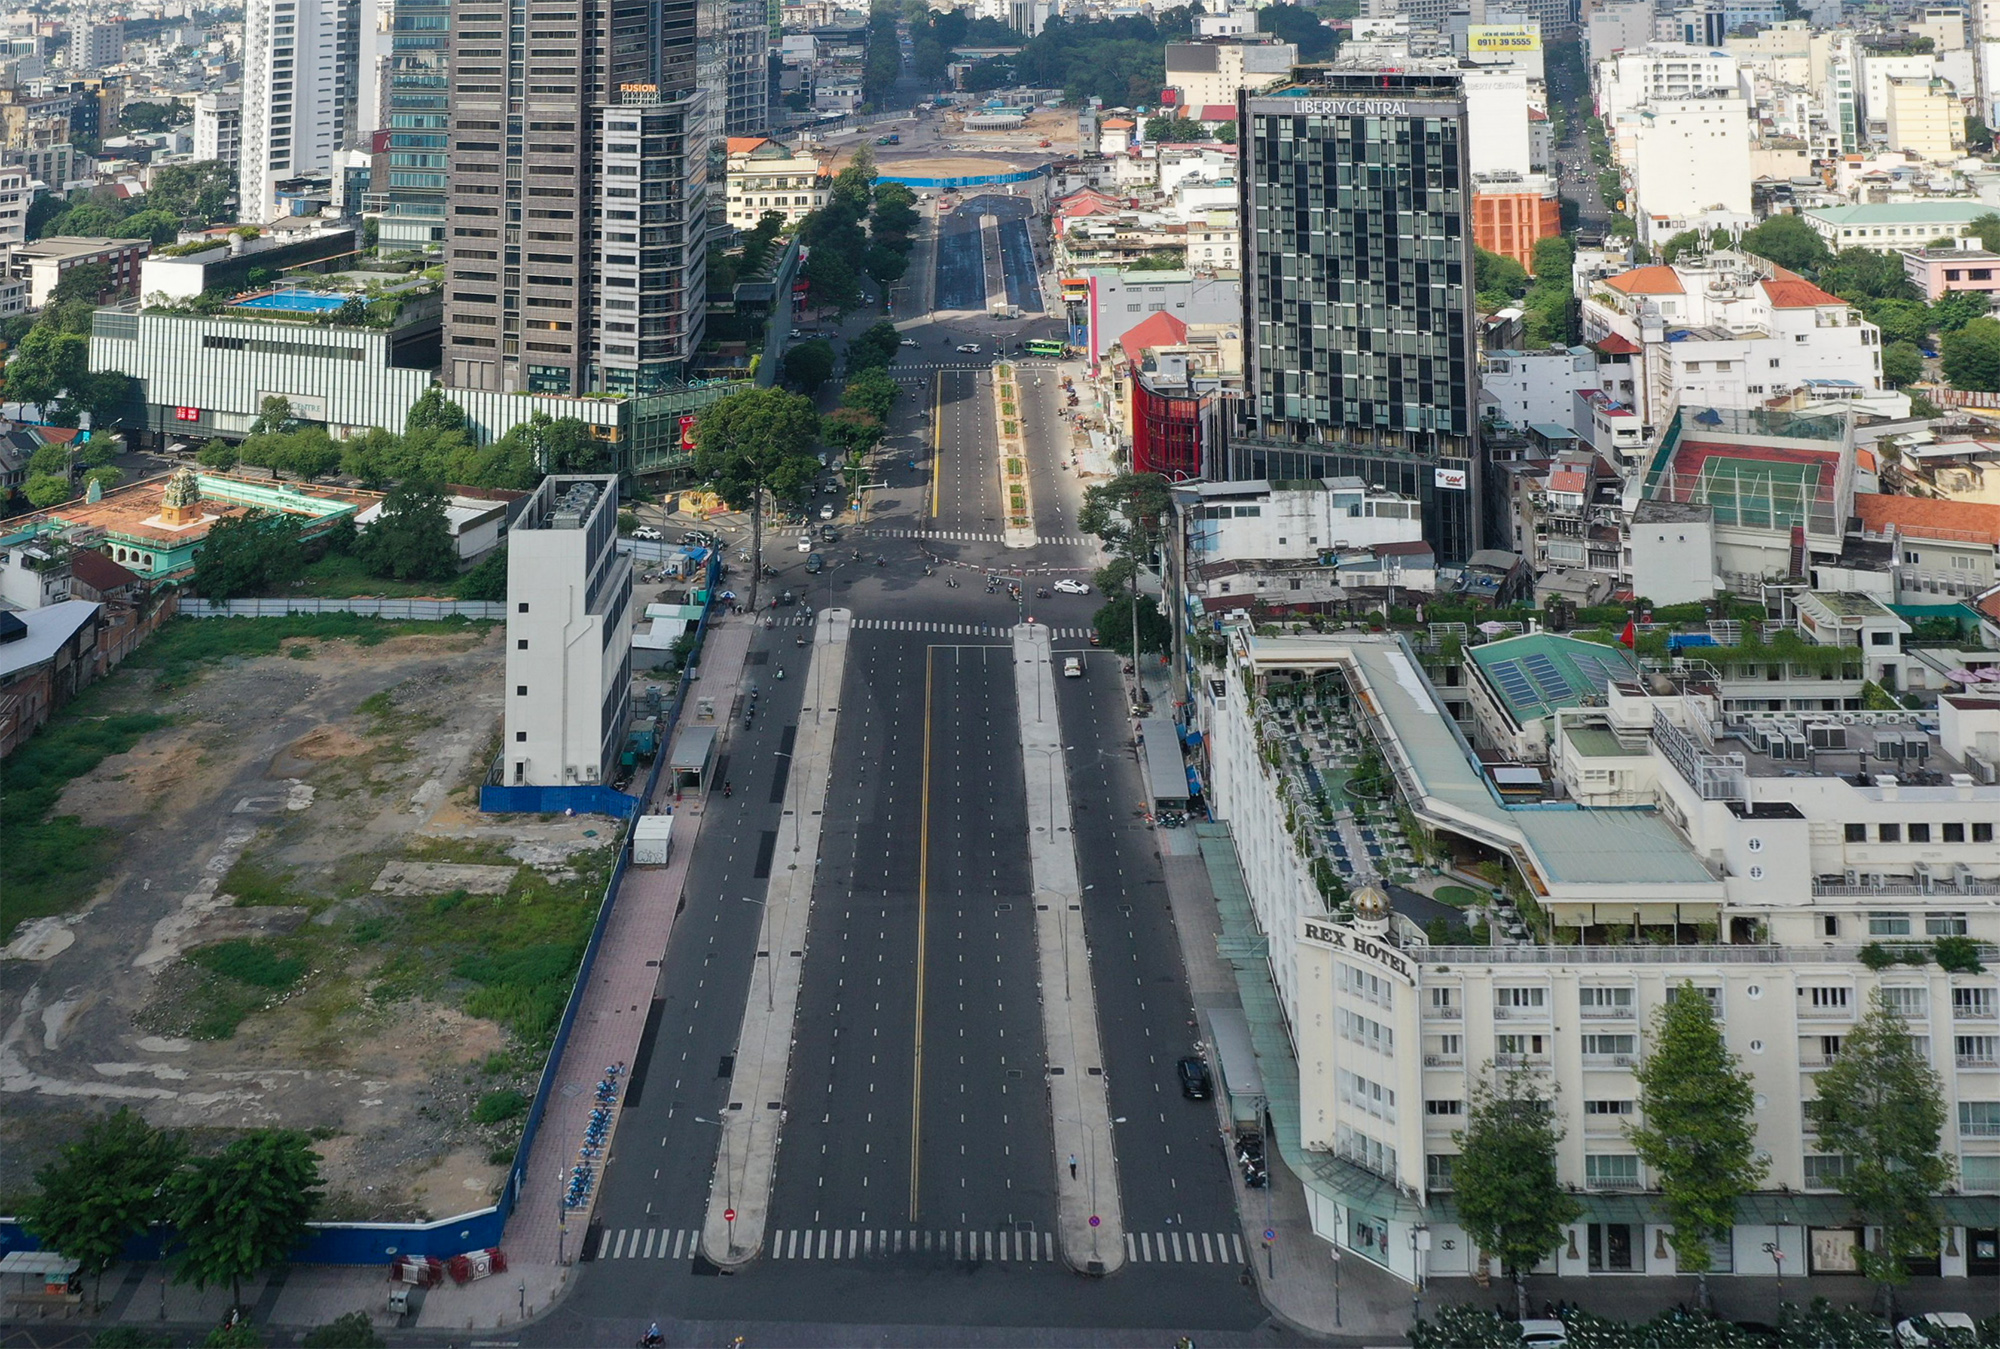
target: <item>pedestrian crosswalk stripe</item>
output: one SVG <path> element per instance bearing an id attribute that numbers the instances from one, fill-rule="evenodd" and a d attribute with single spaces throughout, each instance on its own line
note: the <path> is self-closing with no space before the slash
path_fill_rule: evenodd
<path id="1" fill-rule="evenodd" d="M 909 632 L 949 636 L 969 636 L 1003 640 L 1011 636 L 1012 625 L 931 624 L 912 620 L 874 619 L 853 619 L 851 626 L 857 630 Z M 1050 627 L 1052 640 L 1079 640 L 1088 638 L 1093 629 L 1080 627 Z"/>
<path id="2" fill-rule="evenodd" d="M 1240 1265 L 1246 1263 L 1241 1239 L 1239 1234 L 1231 1233 L 1231 1239 L 1236 1263 Z"/>
<path id="3" fill-rule="evenodd" d="M 1005 541 L 1004 535 L 959 531 L 864 528 L 856 532 L 862 537 L 875 538 L 910 539 L 934 542 L 964 542 L 998 544 Z M 1047 546 L 1098 547 L 1101 541 L 1091 536 L 1073 535 L 1039 536 L 1035 540 L 1038 545 Z"/>

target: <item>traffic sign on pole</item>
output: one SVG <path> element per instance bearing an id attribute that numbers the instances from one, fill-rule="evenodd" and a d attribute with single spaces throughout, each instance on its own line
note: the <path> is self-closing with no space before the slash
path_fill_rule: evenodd
<path id="1" fill-rule="evenodd" d="M 737 1214 L 733 1208 L 726 1208 L 724 1214 L 725 1222 L 732 1223 L 736 1220 Z"/>
<path id="2" fill-rule="evenodd" d="M 1273 1229 L 1268 1228 L 1263 1231 L 1263 1241 L 1270 1242 L 1275 1240 L 1276 1234 Z"/>
<path id="3" fill-rule="evenodd" d="M 1098 1227 L 1102 1221 L 1098 1215 L 1091 1215 L 1089 1219 L 1089 1225 L 1094 1228 Z"/>

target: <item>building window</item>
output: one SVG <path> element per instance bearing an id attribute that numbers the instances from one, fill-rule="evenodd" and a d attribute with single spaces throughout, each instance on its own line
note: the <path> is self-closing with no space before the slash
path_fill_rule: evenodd
<path id="1" fill-rule="evenodd" d="M 524 601 L 517 604 L 517 612 L 525 614 L 529 612 L 529 603 Z"/>
<path id="2" fill-rule="evenodd" d="M 1457 1117 L 1463 1115 L 1463 1100 L 1455 1099 L 1432 1099 L 1425 1102 L 1426 1115 L 1436 1117 Z"/>
<path id="3" fill-rule="evenodd" d="M 1986 1035 L 1956 1035 L 1954 1039 L 1954 1054 L 1956 1065 L 1960 1067 L 1991 1067 L 2000 1061 L 2000 1036 Z"/>
<path id="4" fill-rule="evenodd" d="M 1847 823 L 1844 827 L 1844 833 L 1845 841 L 1851 843 L 1861 843 L 1867 841 L 1867 826 L 1863 823 Z"/>
<path id="5" fill-rule="evenodd" d="M 1927 991 L 1922 987 L 1900 986 L 1885 986 L 1879 990 L 1885 1005 L 1906 1019 L 1919 1020 L 1927 1016 Z"/>
<path id="6" fill-rule="evenodd" d="M 1908 936 L 1911 931 L 1910 917 L 1906 914 L 1880 913 L 1872 913 L 1869 917 L 1869 932 L 1871 936 Z"/>
<path id="7" fill-rule="evenodd" d="M 1584 1112 L 1587 1117 L 1617 1117 L 1630 1118 L 1635 1112 L 1635 1102 L 1630 1099 L 1599 1099 L 1584 1101 Z"/>
<path id="8" fill-rule="evenodd" d="M 1926 915 L 1925 922 L 1926 936 L 1965 936 L 1968 932 L 1966 916 L 1961 913 L 1938 913 Z"/>
<path id="9" fill-rule="evenodd" d="M 1426 1180 L 1427 1188 L 1432 1191 L 1448 1191 L 1452 1189 L 1452 1166 L 1455 1155 L 1445 1154 L 1426 1154 Z"/>
<path id="10" fill-rule="evenodd" d="M 517 639 L 517 650 L 527 650 L 529 645 L 527 639 Z"/>
<path id="11" fill-rule="evenodd" d="M 1502 1062 L 1526 1059 L 1545 1059 L 1547 1052 L 1547 1038 L 1540 1034 L 1503 1034 L 1496 1037 L 1496 1050 Z"/>
<path id="12" fill-rule="evenodd" d="M 1961 1101 L 1958 1106 L 1959 1130 L 1962 1137 L 2000 1137 L 2000 1102 L 1982 1101 Z"/>
<path id="13" fill-rule="evenodd" d="M 1990 987 L 1958 987 L 1951 990 L 1953 1014 L 1956 1019 L 1993 1019 L 1996 1014 L 1996 990 Z"/>
<path id="14" fill-rule="evenodd" d="M 1820 1010 L 1845 1011 L 1850 1007 L 1852 990 L 1846 986 L 1809 986 L 1801 991 L 1808 996 L 1810 1008 Z"/>
<path id="15" fill-rule="evenodd" d="M 515 736 L 517 742 L 526 742 L 528 736 L 526 731 L 516 731 Z"/>
<path id="16" fill-rule="evenodd" d="M 1588 1154 L 1585 1158 L 1585 1173 L 1586 1185 L 1594 1189 L 1639 1189 L 1639 1157 L 1634 1154 Z"/>
<path id="17" fill-rule="evenodd" d="M 1588 1058 L 1628 1059 L 1635 1054 L 1636 1046 L 1636 1036 L 1629 1034 L 1584 1034 L 1582 1038 L 1582 1052 Z"/>
<path id="18" fill-rule="evenodd" d="M 1913 822 L 1908 827 L 1908 841 L 1912 843 L 1930 843 L 1930 825 L 1926 822 Z"/>
<path id="19" fill-rule="evenodd" d="M 1992 842 L 1994 838 L 1994 825 L 1990 822 L 1974 822 L 1971 827 L 1971 836 L 1973 843 Z"/>
<path id="20" fill-rule="evenodd" d="M 1579 1002 L 1586 1016 L 1594 1012 L 1605 1012 L 1613 1014 L 1629 1013 L 1634 1006 L 1634 991 L 1630 986 L 1600 987 L 1583 986 L 1579 990 Z"/>
<path id="21" fill-rule="evenodd" d="M 1803 1176 L 1805 1188 L 1827 1190 L 1838 1188 L 1839 1181 L 1846 1171 L 1846 1157 L 1838 1155 L 1808 1155 L 1803 1158 Z"/>
<path id="22" fill-rule="evenodd" d="M 527 685 L 519 685 L 516 690 L 517 696 L 523 697 L 527 696 L 528 690 Z"/>
<path id="23" fill-rule="evenodd" d="M 1878 841 L 1884 843 L 1893 843 L 1902 841 L 1901 824 L 1885 823 L 1878 826 Z"/>
<path id="24" fill-rule="evenodd" d="M 1545 1006 L 1546 990 L 1540 987 L 1522 988 L 1503 987 L 1495 990 L 1496 1009 L 1502 1016 L 1511 1010 L 1542 1010 Z"/>

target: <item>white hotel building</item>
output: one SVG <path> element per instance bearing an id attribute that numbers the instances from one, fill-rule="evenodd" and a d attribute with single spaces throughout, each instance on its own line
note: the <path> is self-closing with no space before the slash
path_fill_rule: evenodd
<path id="1" fill-rule="evenodd" d="M 1870 969 L 1858 958 L 1864 942 L 1925 944 L 1947 935 L 2000 943 L 2000 784 L 2000 699 L 1946 698 L 1937 713 L 1735 718 L 1691 681 L 1617 681 L 1557 721 L 1551 780 L 1581 785 L 1620 768 L 1633 806 L 1584 805 L 1564 786 L 1525 806 L 1501 792 L 1478 763 L 1409 644 L 1390 636 L 1261 637 L 1230 633 L 1227 676 L 1204 681 L 1198 701 L 1215 812 L 1230 825 L 1250 907 L 1264 936 L 1282 1029 L 1258 1041 L 1278 1152 L 1303 1180 L 1318 1235 L 1407 1279 L 1474 1275 L 1482 1258 L 1456 1220 L 1449 1172 L 1473 1084 L 1491 1064 L 1535 1072 L 1564 1119 L 1558 1169 L 1586 1208 L 1541 1271 L 1572 1277 L 1676 1272 L 1653 1182 L 1623 1132 L 1638 1116 L 1636 1079 L 1653 1011 L 1685 982 L 1706 993 L 1754 1086 L 1758 1145 L 1772 1162 L 1766 1189 L 1740 1202 L 1736 1228 L 1714 1251 L 1717 1273 L 1806 1276 L 1852 1272 L 1864 1233 L 1832 1183 L 1840 1160 L 1820 1153 L 1800 1105 L 1877 989 L 1901 1009 L 1946 1085 L 1943 1147 L 1956 1169 L 1930 1274 L 1991 1279 L 2000 1274 L 2000 971 L 1951 972 L 1934 963 Z M 1300 706 L 1310 697 L 1339 709 L 1379 750 L 1414 816 L 1462 849 L 1476 843 L 1518 869 L 1551 925 L 1539 938 L 1440 948 L 1364 886 L 1349 921 L 1327 912 L 1298 839 L 1313 831 L 1290 750 Z M 1294 1100 L 1267 1059 L 1278 1034 L 1288 1035 L 1298 1064 Z"/>

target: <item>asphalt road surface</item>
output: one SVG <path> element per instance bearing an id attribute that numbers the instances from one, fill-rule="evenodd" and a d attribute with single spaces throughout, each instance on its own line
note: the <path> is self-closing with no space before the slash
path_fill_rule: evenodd
<path id="1" fill-rule="evenodd" d="M 1213 1105 L 1181 1098 L 1173 1066 L 1197 1036 L 1152 832 L 1135 813 L 1141 792 L 1117 658 L 1085 641 L 1099 596 L 1034 597 L 1035 583 L 1058 571 L 1087 577 L 1100 553 L 1069 535 L 1082 492 L 1066 468 L 1054 377 L 1023 391 L 1040 547 L 1001 548 L 991 384 L 995 324 L 918 315 L 903 321 L 918 348 L 900 353 L 901 400 L 865 521 L 849 521 L 823 575 L 808 579 L 783 530 L 772 532 L 770 586 L 856 615 L 819 858 L 794 855 L 781 805 L 806 656 L 787 627 L 759 633 L 746 678 L 759 686 L 758 711 L 722 765 L 735 793 L 705 825 L 654 1003 L 635 1093 L 604 1180 L 600 1242 L 570 1298 L 520 1336 L 521 1344 L 624 1344 L 657 1319 L 673 1344 L 966 1344 L 1159 1344 L 1185 1332 L 1205 1344 L 1272 1343 L 1274 1327 L 1239 1273 L 1244 1252 Z M 1025 796 L 1007 629 L 1027 615 L 1056 629 L 1058 649 L 1085 656 L 1085 677 L 1056 683 L 1067 754 L 1041 770 L 1070 772 L 1084 912 L 1100 1012 L 1131 1260 L 1111 1278 L 1082 1278 L 1052 1248 L 1057 1185 L 1112 1182 L 1110 1177 L 1060 1177 L 1043 1087 L 1039 996 L 1034 955 Z M 717 1131 L 745 998 L 760 995 L 753 973 L 767 876 L 790 865 L 816 866 L 813 915 L 765 1257 L 724 1275 L 674 1237 L 698 1229 L 716 1171 Z M 988 569 L 1024 576 L 1024 599 L 984 589 Z"/>

